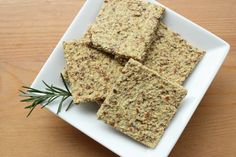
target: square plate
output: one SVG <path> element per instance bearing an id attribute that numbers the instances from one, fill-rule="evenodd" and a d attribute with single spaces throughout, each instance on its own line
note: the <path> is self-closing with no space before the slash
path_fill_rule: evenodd
<path id="1" fill-rule="evenodd" d="M 150 149 L 115 130 L 101 121 L 97 120 L 96 115 L 98 108 L 98 106 L 94 104 L 81 104 L 76 106 L 74 105 L 69 111 L 65 112 L 65 105 L 62 111 L 58 116 L 90 137 L 103 145 L 120 156 L 134 156 L 136 157 L 147 156 L 163 157 L 168 155 L 180 136 L 201 100 L 223 62 L 228 52 L 230 47 L 228 43 L 185 18 L 164 6 L 167 9 L 163 21 L 169 28 L 178 33 L 185 39 L 197 47 L 207 52 L 197 67 L 185 83 L 184 87 L 188 89 L 188 93 L 170 124 L 161 140 L 155 149 Z M 59 42 L 47 61 L 34 81 L 31 87 L 42 89 L 43 88 L 42 80 L 60 87 L 64 87 L 60 78 L 60 73 L 64 66 L 64 58 L 62 42 L 66 40 L 70 40 L 80 38 L 84 34 L 88 27 L 95 19 L 104 0 L 87 0 L 83 7 L 73 21 L 64 35 Z M 51 112 L 56 113 L 58 104 L 57 101 L 47 107 Z M 154 0 L 149 0 L 150 2 L 160 4 Z"/>

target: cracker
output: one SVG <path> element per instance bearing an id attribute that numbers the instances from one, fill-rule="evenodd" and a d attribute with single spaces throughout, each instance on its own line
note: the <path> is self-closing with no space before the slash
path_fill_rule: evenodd
<path id="1" fill-rule="evenodd" d="M 86 102 L 100 102 L 104 100 L 107 95 L 109 90 L 121 72 L 122 66 L 115 60 L 114 60 L 112 56 L 103 53 L 99 51 L 88 47 L 81 41 L 73 41 L 71 42 L 64 42 L 63 46 L 64 46 L 65 57 L 66 61 L 66 70 L 65 75 L 67 78 L 71 88 L 72 92 L 73 99 L 75 103 Z"/>
<path id="2" fill-rule="evenodd" d="M 107 97 L 99 110 L 97 114 L 98 118 L 103 120 L 106 123 L 112 126 L 116 129 L 149 147 L 154 148 L 157 144 L 162 136 L 170 121 L 176 112 L 176 111 L 182 100 L 185 96 L 187 92 L 183 87 L 175 83 L 170 82 L 162 77 L 154 71 L 144 66 L 140 63 L 132 59 L 131 58 L 122 71 L 121 76 L 117 80 L 111 91 Z"/>
<path id="3" fill-rule="evenodd" d="M 162 23 L 161 22 L 158 30 L 157 33 L 157 38 L 152 45 L 145 60 L 143 64 L 159 73 L 160 75 L 165 77 L 169 79 L 171 81 L 173 81 L 179 84 L 183 84 L 186 79 L 194 69 L 205 53 L 190 45 L 186 40 L 182 39 L 180 35 L 171 31 Z"/>
<path id="4" fill-rule="evenodd" d="M 100 12 L 98 17 L 96 19 L 95 23 L 91 26 L 85 36 L 88 38 L 88 44 L 93 47 L 115 55 L 120 58 L 133 58 L 137 60 L 143 60 L 147 50 L 150 46 L 154 38 L 158 23 L 159 20 L 164 11 L 162 7 L 146 2 L 142 0 L 105 0 L 103 7 Z"/>

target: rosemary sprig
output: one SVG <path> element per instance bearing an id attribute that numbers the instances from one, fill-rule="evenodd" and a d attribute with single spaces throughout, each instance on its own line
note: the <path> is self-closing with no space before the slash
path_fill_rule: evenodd
<path id="1" fill-rule="evenodd" d="M 42 81 L 45 86 L 45 90 L 40 90 L 33 88 L 25 86 L 24 86 L 21 88 L 26 89 L 26 91 L 18 90 L 20 91 L 20 95 L 19 96 L 24 97 L 26 98 L 20 101 L 22 102 L 28 102 L 32 104 L 27 106 L 24 108 L 30 110 L 27 116 L 28 117 L 37 106 L 41 104 L 45 104 L 40 108 L 44 108 L 58 98 L 61 97 L 61 99 L 58 107 L 57 114 L 61 111 L 62 106 L 65 100 L 71 97 L 71 93 L 62 74 L 59 76 L 61 76 L 63 83 L 66 89 L 66 90 L 56 87 L 52 85 L 48 85 L 46 82 Z M 66 110 L 66 111 L 72 106 L 73 102 L 73 100 L 71 100 Z"/>

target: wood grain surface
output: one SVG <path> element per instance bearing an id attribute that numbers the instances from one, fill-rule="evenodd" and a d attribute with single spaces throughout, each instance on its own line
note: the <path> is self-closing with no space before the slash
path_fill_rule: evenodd
<path id="1" fill-rule="evenodd" d="M 0 0 L 0 103 L 0 157 L 25 157 L 29 156 L 42 157 L 49 157 L 53 156 L 62 157 L 76 157 L 81 156 L 86 157 L 97 156 L 95 157 L 113 156 L 117 156 L 107 149 L 68 124 L 47 111 L 38 109 L 32 114 L 30 118 L 24 118 L 27 112 L 22 107 L 26 104 L 19 103 L 18 90 L 23 85 L 30 85 L 57 43 L 83 4 L 85 0 Z M 229 42 L 231 46 L 231 50 L 225 62 L 185 130 L 170 155 L 172 157 L 197 157 L 201 156 L 208 157 L 235 157 L 236 155 L 236 47 L 236 4 L 235 0 L 199 0 L 195 1 L 177 0 L 159 0 L 165 5 L 195 22 Z"/>

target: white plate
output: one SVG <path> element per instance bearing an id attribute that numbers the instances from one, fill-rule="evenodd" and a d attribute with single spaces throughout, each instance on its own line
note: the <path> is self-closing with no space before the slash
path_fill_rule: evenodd
<path id="1" fill-rule="evenodd" d="M 143 156 L 148 157 L 154 156 L 157 157 L 163 157 L 168 155 L 180 136 L 201 100 L 223 62 L 229 50 L 229 44 L 211 33 L 171 10 L 165 7 L 166 9 L 166 13 L 164 19 L 165 24 L 174 31 L 180 34 L 191 43 L 197 47 L 207 52 L 206 54 L 195 70 L 191 75 L 184 85 L 188 90 L 188 94 L 184 100 L 177 113 L 171 122 L 160 142 L 155 149 L 150 149 L 136 142 L 130 138 L 120 133 L 96 118 L 96 112 L 98 109 L 97 105 L 93 104 L 82 104 L 78 106 L 73 106 L 68 112 L 64 112 L 65 106 L 59 116 L 67 122 L 120 156 L 137 157 Z M 95 19 L 104 0 L 87 0 L 82 8 L 64 35 L 59 42 L 49 58 L 33 83 L 31 87 L 38 88 L 43 88 L 42 79 L 49 83 L 62 87 L 63 85 L 59 75 L 63 68 L 64 64 L 64 60 L 62 44 L 62 41 L 80 38 L 84 33 L 88 27 Z M 48 106 L 48 109 L 54 113 L 56 113 L 58 103 L 56 102 Z M 155 0 L 150 0 L 151 2 L 156 3 Z"/>

